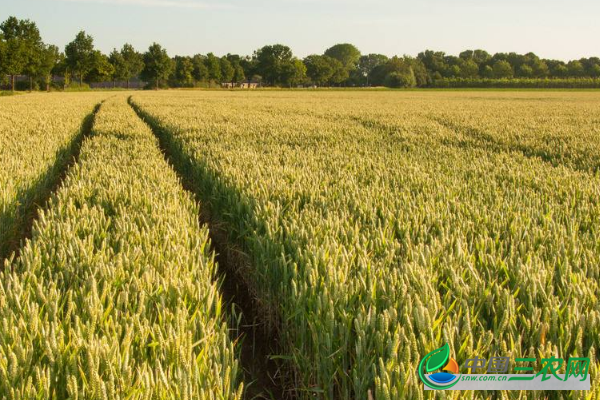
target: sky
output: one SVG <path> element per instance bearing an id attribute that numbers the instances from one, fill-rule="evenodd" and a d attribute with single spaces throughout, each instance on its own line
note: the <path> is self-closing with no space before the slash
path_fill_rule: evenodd
<path id="1" fill-rule="evenodd" d="M 247 55 L 266 44 L 282 43 L 291 47 L 295 55 L 302 57 L 311 54 L 319 54 L 336 43 L 353 43 L 364 53 L 381 53 L 389 56 L 406 54 L 414 56 L 426 49 L 437 50 L 456 55 L 463 50 L 481 48 L 491 53 L 502 52 L 535 53 L 542 57 L 567 60 L 600 55 L 600 1 L 593 0 L 328 0 L 15 0 L 0 0 L 0 21 L 12 15 L 33 20 L 37 23 L 45 42 L 58 45 L 61 49 L 82 29 L 93 36 L 96 47 L 107 53 L 127 42 L 144 51 L 153 41 L 162 44 L 171 55 L 190 55 L 211 52 L 220 55 L 231 53 Z"/>

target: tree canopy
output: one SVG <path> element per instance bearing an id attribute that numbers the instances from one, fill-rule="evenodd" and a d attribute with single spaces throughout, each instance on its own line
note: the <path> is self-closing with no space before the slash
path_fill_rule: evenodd
<path id="1" fill-rule="evenodd" d="M 72 74 L 79 77 L 79 83 L 81 85 L 85 76 L 92 70 L 94 61 L 98 59 L 95 55 L 94 50 L 93 40 L 92 36 L 86 34 L 85 31 L 80 31 L 76 36 L 74 40 L 65 46 L 66 64 Z"/>
<path id="2" fill-rule="evenodd" d="M 340 43 L 327 48 L 323 54 L 312 54 L 301 60 L 295 57 L 291 48 L 283 44 L 265 45 L 249 56 L 228 53 L 224 56 L 218 56 L 213 53 L 169 57 L 165 49 L 155 42 L 143 56 L 126 42 L 120 50 L 114 49 L 107 55 L 95 48 L 93 37 L 84 31 L 78 32 L 74 39 L 65 46 L 63 54 L 57 47 L 44 43 L 35 22 L 9 17 L 0 24 L 0 77 L 11 76 L 11 86 L 14 91 L 16 76 L 28 76 L 30 89 L 39 84 L 49 89 L 54 75 L 63 75 L 65 86 L 76 76 L 80 86 L 85 82 L 127 82 L 127 88 L 131 79 L 139 78 L 155 87 L 165 84 L 176 87 L 219 86 L 224 83 L 230 85 L 250 79 L 267 85 L 289 87 L 300 85 L 335 86 L 374 86 L 409 87 L 480 85 L 492 85 L 496 82 L 513 81 L 518 86 L 520 81 L 532 85 L 552 86 L 552 80 L 564 80 L 567 84 L 576 80 L 588 80 L 583 85 L 600 86 L 600 58 L 595 57 L 566 61 L 541 58 L 533 53 L 520 54 L 513 52 L 491 54 L 482 49 L 464 50 L 456 56 L 440 51 L 426 50 L 415 56 L 389 56 L 373 53 L 363 54 L 351 43 Z"/>
<path id="3" fill-rule="evenodd" d="M 159 88 L 161 81 L 167 80 L 173 68 L 173 61 L 168 55 L 166 50 L 162 48 L 159 44 L 153 43 L 149 48 L 147 52 L 144 53 L 143 57 L 144 67 L 141 72 L 140 76 L 146 81 L 154 83 L 156 89 Z"/>

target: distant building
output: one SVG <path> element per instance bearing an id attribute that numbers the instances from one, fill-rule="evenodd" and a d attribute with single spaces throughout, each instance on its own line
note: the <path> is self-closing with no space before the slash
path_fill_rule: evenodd
<path id="1" fill-rule="evenodd" d="M 254 89 L 260 86 L 260 82 L 255 80 L 249 80 L 251 79 L 239 82 L 239 87 L 243 89 Z"/>
<path id="2" fill-rule="evenodd" d="M 230 89 L 233 88 L 250 89 L 254 89 L 260 86 L 261 85 L 259 81 L 248 79 L 249 80 L 245 80 L 237 82 L 222 82 L 221 85 L 222 88 Z"/>

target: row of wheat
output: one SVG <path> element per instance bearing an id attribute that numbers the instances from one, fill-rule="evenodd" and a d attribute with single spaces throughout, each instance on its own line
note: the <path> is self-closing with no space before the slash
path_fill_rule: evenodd
<path id="1" fill-rule="evenodd" d="M 94 106 L 105 97 L 105 93 L 56 95 L 40 94 L 0 98 L 0 260 L 9 256 L 9 252 L 16 248 L 25 221 L 52 186 L 73 152 L 72 145 L 81 129 L 83 119 L 86 114 L 91 114 Z"/>

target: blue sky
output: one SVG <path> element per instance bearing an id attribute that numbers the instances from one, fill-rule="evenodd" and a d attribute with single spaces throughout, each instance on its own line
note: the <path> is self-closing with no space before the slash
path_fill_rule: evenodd
<path id="1" fill-rule="evenodd" d="M 595 55 L 600 56 L 600 3 L 596 0 L 411 0 L 188 0 L 1 0 L 0 20 L 12 15 L 36 21 L 45 40 L 62 48 L 82 29 L 93 36 L 97 47 L 106 52 L 129 42 L 142 51 L 155 41 L 165 46 L 170 54 L 188 55 L 211 52 L 221 55 L 228 53 L 248 54 L 265 44 L 282 43 L 290 46 L 299 57 L 321 52 L 335 43 L 348 42 L 355 44 L 363 53 L 402 54 L 414 55 L 425 49 L 441 50 L 453 55 L 465 49 L 482 48 L 491 52 L 534 52 L 543 57 L 567 60 Z"/>

